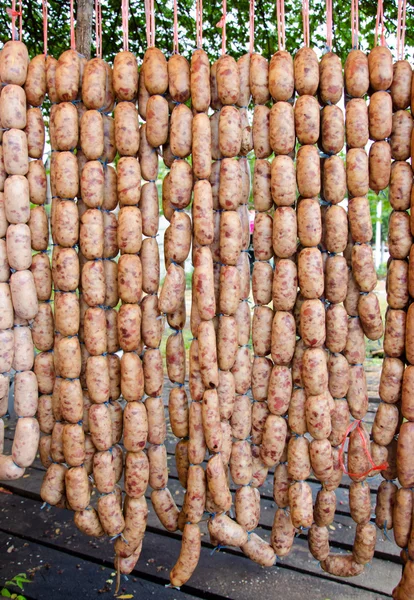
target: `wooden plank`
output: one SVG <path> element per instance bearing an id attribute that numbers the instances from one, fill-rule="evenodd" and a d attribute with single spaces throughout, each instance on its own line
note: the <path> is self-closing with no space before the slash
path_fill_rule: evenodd
<path id="1" fill-rule="evenodd" d="M 0 533 L 0 547 L 2 551 L 2 583 L 20 573 L 25 573 L 30 582 L 24 585 L 24 595 L 27 600 L 41 600 L 59 597 L 65 600 L 72 600 L 102 598 L 103 594 L 114 593 L 116 577 L 113 568 L 98 564 L 37 543 L 29 542 L 14 536 Z M 133 595 L 137 598 L 160 600 L 166 599 L 177 600 L 177 590 L 167 588 L 162 584 L 152 582 L 133 576 L 127 578 L 121 577 L 120 593 Z M 195 596 L 183 592 L 179 596 L 179 600 L 195 600 Z M 19 591 L 17 587 L 7 586 L 11 592 Z"/>
<path id="2" fill-rule="evenodd" d="M 297 545 L 290 560 L 286 560 L 276 568 L 264 569 L 244 557 L 237 550 L 225 551 L 211 555 L 210 546 L 203 542 L 199 567 L 183 591 L 199 596 L 202 589 L 204 598 L 225 598 L 241 600 L 250 600 L 256 593 L 266 597 L 273 597 L 276 584 L 278 592 L 291 600 L 303 600 L 303 590 L 311 591 L 315 598 L 334 598 L 338 600 L 348 600 L 353 597 L 369 600 L 387 598 L 399 577 L 399 573 L 385 567 L 385 562 L 373 560 L 372 570 L 368 568 L 365 574 L 351 580 L 338 580 L 322 572 L 315 561 L 310 558 L 304 544 Z M 69 521 L 67 511 L 52 508 L 48 511 L 39 511 L 39 503 L 5 494 L 0 494 L 0 531 L 91 561 L 110 566 L 112 558 L 112 545 L 107 540 L 90 540 L 77 531 L 73 523 Z M 161 583 L 168 583 L 168 572 L 179 554 L 180 544 L 179 536 L 152 532 L 151 527 L 145 537 L 141 558 L 134 572 L 137 576 L 151 576 Z M 311 563 L 312 574 L 289 563 L 296 565 Z"/>

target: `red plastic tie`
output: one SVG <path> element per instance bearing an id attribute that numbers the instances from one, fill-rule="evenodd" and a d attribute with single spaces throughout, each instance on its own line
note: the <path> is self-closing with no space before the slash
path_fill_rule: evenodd
<path id="1" fill-rule="evenodd" d="M 12 23 L 12 30 L 11 35 L 12 41 L 15 41 L 17 37 L 16 24 L 16 18 L 19 17 L 19 40 L 22 41 L 22 1 L 20 0 L 19 5 L 19 11 L 16 10 L 16 4 L 15 0 L 12 0 L 12 7 L 6 9 L 7 14 L 11 17 Z"/>
<path id="2" fill-rule="evenodd" d="M 364 431 L 361 425 L 362 420 L 357 420 L 349 424 L 347 429 L 340 448 L 338 457 L 339 463 L 344 473 L 345 474 L 354 477 L 363 478 L 373 471 L 380 471 L 388 468 L 388 461 L 378 465 L 375 464 L 369 451 Z M 353 473 L 348 471 L 343 460 L 343 456 L 347 439 L 352 430 L 357 430 L 362 442 L 364 453 L 372 467 L 368 471 L 361 473 Z"/>

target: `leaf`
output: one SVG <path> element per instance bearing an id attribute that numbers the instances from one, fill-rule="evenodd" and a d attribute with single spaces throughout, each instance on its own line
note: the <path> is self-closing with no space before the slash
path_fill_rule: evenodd
<path id="1" fill-rule="evenodd" d="M 124 594 L 116 597 L 119 600 L 129 600 L 135 597 L 131 594 Z"/>
<path id="2" fill-rule="evenodd" d="M 1 596 L 4 597 L 11 598 L 11 593 L 5 588 L 4 587 L 1 591 Z"/>

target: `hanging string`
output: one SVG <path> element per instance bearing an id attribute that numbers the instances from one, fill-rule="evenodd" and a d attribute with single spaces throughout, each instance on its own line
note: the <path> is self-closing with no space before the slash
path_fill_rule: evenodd
<path id="1" fill-rule="evenodd" d="M 155 44 L 155 17 L 154 4 L 154 0 L 145 0 L 145 5 L 146 27 L 147 47 L 153 47 Z"/>
<path id="2" fill-rule="evenodd" d="M 178 15 L 177 0 L 174 0 L 173 3 L 173 54 L 179 54 L 178 30 Z"/>
<path id="3" fill-rule="evenodd" d="M 373 471 L 380 471 L 388 468 L 388 461 L 378 465 L 375 464 L 371 455 L 364 432 L 361 425 L 361 420 L 357 420 L 352 422 L 351 422 L 347 429 L 340 447 L 338 458 L 339 463 L 344 473 L 352 477 L 366 477 Z M 344 451 L 347 438 L 352 430 L 356 430 L 360 436 L 363 448 L 363 451 L 371 466 L 371 468 L 362 473 L 352 473 L 348 471 L 344 463 L 343 458 Z"/>
<path id="4" fill-rule="evenodd" d="M 15 27 L 16 21 L 16 17 L 19 17 L 19 40 L 22 41 L 22 0 L 20 0 L 19 5 L 20 10 L 16 12 L 16 5 L 15 0 L 12 0 L 12 7 L 7 9 L 7 14 L 11 17 L 12 25 L 11 37 L 12 41 L 15 41 L 17 36 L 16 25 Z"/>
<path id="5" fill-rule="evenodd" d="M 359 15 L 358 0 L 351 0 L 351 37 L 352 49 L 358 49 L 359 41 L 358 42 L 359 34 Z"/>
<path id="6" fill-rule="evenodd" d="M 123 50 L 128 52 L 129 46 L 129 41 L 128 43 L 129 33 L 129 24 L 128 20 L 129 14 L 129 7 L 128 0 L 122 0 L 121 3 L 122 22 L 123 42 Z"/>
<path id="7" fill-rule="evenodd" d="M 95 0 L 95 27 L 96 49 L 96 58 L 102 58 L 102 9 L 100 0 Z"/>
<path id="8" fill-rule="evenodd" d="M 384 19 L 383 4 L 383 0 L 378 0 L 377 9 L 376 21 L 375 32 L 375 46 L 378 45 L 379 30 L 381 27 L 380 41 L 380 45 L 384 46 L 386 45 L 385 38 L 385 28 Z"/>
<path id="9" fill-rule="evenodd" d="M 74 0 L 70 0 L 70 30 L 71 48 L 72 50 L 76 50 L 75 32 L 74 21 Z"/>
<path id="10" fill-rule="evenodd" d="M 202 0 L 196 0 L 196 44 L 198 49 L 202 49 L 202 43 L 203 31 L 202 33 L 203 25 L 203 14 L 202 16 L 203 11 L 203 7 Z"/>
<path id="11" fill-rule="evenodd" d="M 302 3 L 302 10 L 303 28 L 304 46 L 305 46 L 309 47 L 310 43 L 310 39 L 309 16 L 309 4 L 308 0 L 303 0 Z"/>
<path id="12" fill-rule="evenodd" d="M 327 33 L 326 40 L 327 48 L 328 52 L 331 52 L 332 48 L 332 42 L 333 22 L 333 18 L 332 14 L 333 10 L 332 4 L 332 0 L 326 0 L 326 17 Z"/>
<path id="13" fill-rule="evenodd" d="M 21 43 L 22 41 L 22 0 L 20 0 L 19 3 L 19 39 Z"/>
<path id="14" fill-rule="evenodd" d="M 44 46 L 44 50 L 45 58 L 47 55 L 48 45 L 48 13 L 47 0 L 43 0 L 42 4 L 43 24 L 43 30 Z"/>
<path id="15" fill-rule="evenodd" d="M 276 0 L 276 12 L 277 18 L 278 40 L 278 50 L 285 50 L 285 19 L 284 0 Z"/>
<path id="16" fill-rule="evenodd" d="M 405 33 L 406 27 L 406 16 L 407 0 L 398 0 L 398 6 L 397 29 L 397 43 L 396 47 L 397 53 L 397 60 L 404 60 Z"/>
<path id="17" fill-rule="evenodd" d="M 249 7 L 249 53 L 253 55 L 254 49 L 254 29 L 255 7 L 255 0 L 250 0 Z"/>
<path id="18" fill-rule="evenodd" d="M 216 25 L 216 27 L 221 28 L 222 28 L 222 55 L 226 55 L 226 23 L 227 11 L 226 0 L 223 0 L 222 9 L 222 16 L 220 20 Z"/>

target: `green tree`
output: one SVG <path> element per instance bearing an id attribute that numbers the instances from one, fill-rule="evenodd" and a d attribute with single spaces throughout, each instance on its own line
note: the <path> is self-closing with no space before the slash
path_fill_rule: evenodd
<path id="1" fill-rule="evenodd" d="M 277 48 L 277 36 L 274 0 L 261 0 L 256 2 L 255 29 L 255 50 L 270 58 Z M 229 0 L 228 5 L 227 36 L 232 55 L 238 57 L 247 51 L 248 41 L 249 0 Z M 69 0 L 49 0 L 49 53 L 57 57 L 69 46 Z M 122 45 L 121 24 L 121 0 L 102 0 L 103 28 L 103 57 L 111 61 Z M 40 0 L 23 2 L 24 39 L 32 56 L 43 52 L 42 8 Z M 335 0 L 333 9 L 334 27 L 333 48 L 344 61 L 351 46 L 350 21 L 350 0 Z M 178 0 L 180 50 L 186 56 L 190 56 L 195 47 L 195 0 Z M 221 30 L 215 27 L 221 16 L 221 2 L 205 2 L 203 15 L 205 48 L 212 58 L 217 58 L 220 52 Z M 130 14 L 129 27 L 130 49 L 142 57 L 146 47 L 144 0 L 130 0 Z M 166 3 L 155 0 L 156 20 L 156 44 L 167 55 L 172 52 L 172 0 Z M 287 0 L 285 5 L 287 50 L 294 53 L 302 44 L 301 0 Z M 361 0 L 359 4 L 360 18 L 360 41 L 362 49 L 367 50 L 373 46 L 377 2 L 373 0 Z M 323 53 L 325 49 L 326 33 L 325 20 L 326 12 L 324 0 L 311 3 L 310 21 L 311 43 Z M 385 25 L 391 49 L 395 39 L 397 11 L 397 0 L 384 0 Z M 414 4 L 408 2 L 406 42 L 407 47 L 414 46 Z M 0 30 L 2 42 L 10 38 L 10 19 L 4 9 L 0 14 Z"/>

